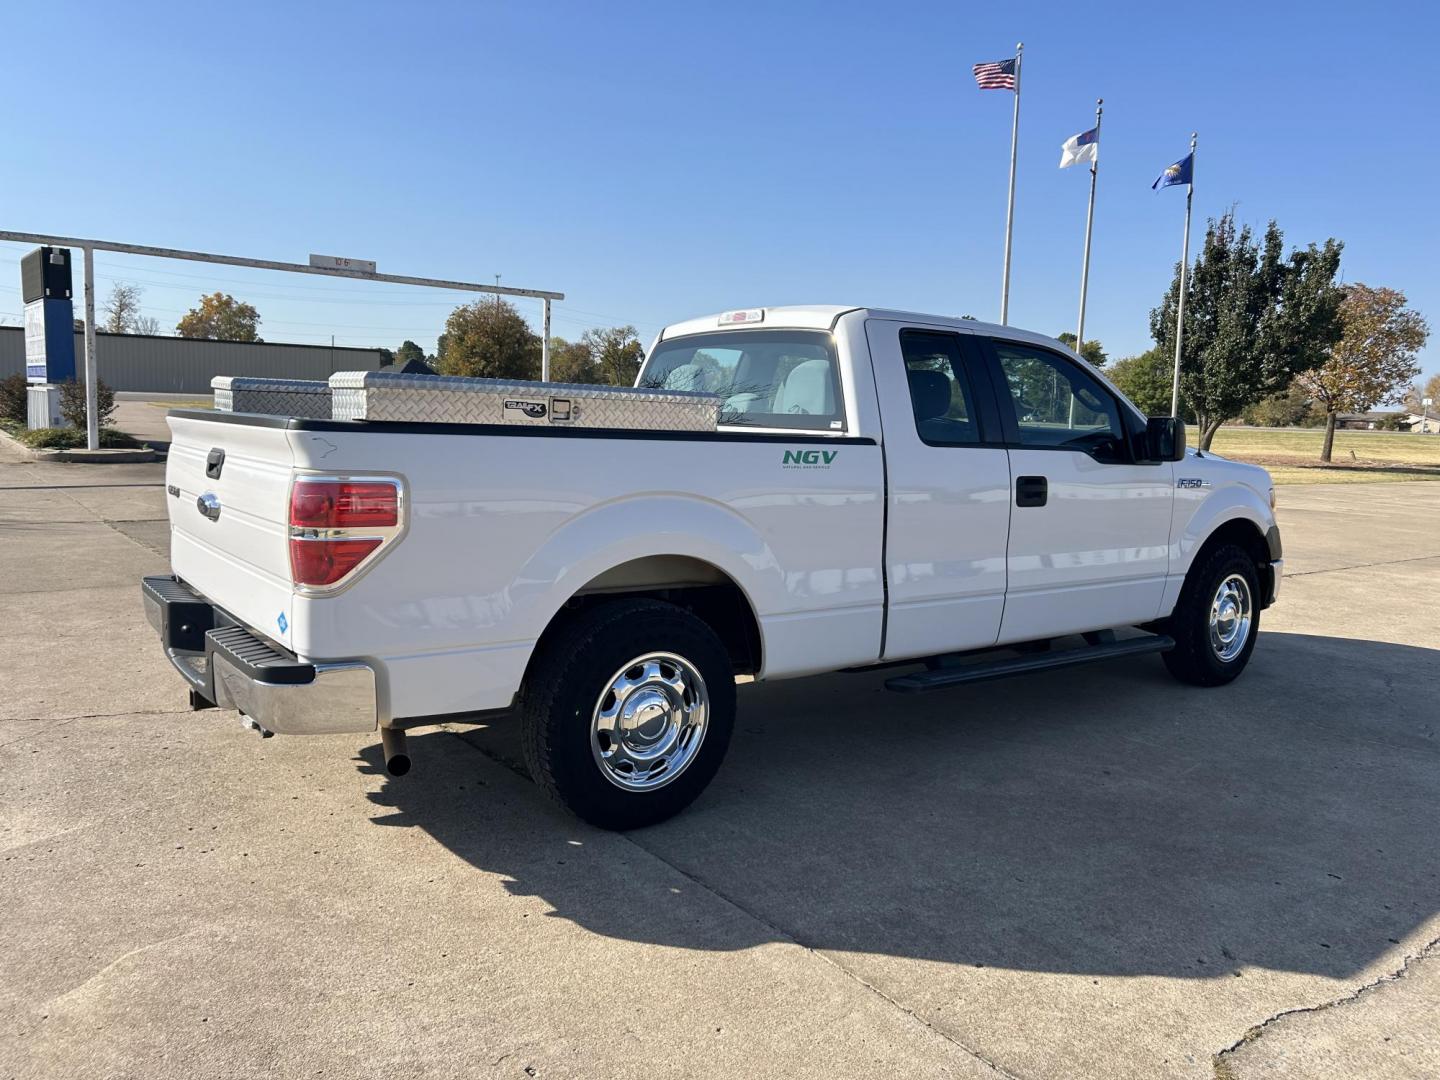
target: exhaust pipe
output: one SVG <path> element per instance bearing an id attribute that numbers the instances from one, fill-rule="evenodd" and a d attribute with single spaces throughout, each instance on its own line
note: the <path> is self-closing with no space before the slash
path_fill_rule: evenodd
<path id="1" fill-rule="evenodd" d="M 380 730 L 382 747 L 387 773 L 392 776 L 402 776 L 409 772 L 412 763 L 408 754 L 405 731 L 401 729 L 382 727 Z"/>

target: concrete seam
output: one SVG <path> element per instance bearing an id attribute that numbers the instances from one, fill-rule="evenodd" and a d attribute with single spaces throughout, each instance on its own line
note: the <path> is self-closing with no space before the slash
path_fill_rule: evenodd
<path id="1" fill-rule="evenodd" d="M 1440 559 L 1440 554 L 1394 560 L 1371 562 L 1346 566 L 1283 574 L 1282 580 L 1304 576 L 1347 571 L 1357 569 L 1396 565 L 1435 559 Z"/>
<path id="2" fill-rule="evenodd" d="M 1214 1055 L 1212 1060 L 1215 1080 L 1236 1080 L 1236 1075 L 1226 1057 L 1258 1040 L 1266 1030 L 1290 1016 L 1320 1012 L 1353 1004 L 1369 992 L 1382 985 L 1402 980 L 1413 962 L 1427 958 L 1440 946 L 1440 936 L 1426 943 L 1417 953 L 1406 955 L 1398 969 L 1380 976 L 1335 999 L 1310 1006 L 1301 1006 L 1283 1009 L 1250 1028 L 1237 1040 Z"/>
<path id="3" fill-rule="evenodd" d="M 62 487 L 57 486 L 51 489 L 61 494 L 83 511 L 88 514 L 94 515 L 93 520 L 103 525 L 149 555 L 157 555 L 154 550 L 116 527 L 116 522 L 156 521 L 165 520 L 161 518 L 145 519 L 106 519 L 82 503 Z"/>
<path id="4" fill-rule="evenodd" d="M 9 746 L 44 734 L 53 728 L 67 725 L 77 721 L 92 719 L 102 719 L 135 716 L 156 716 L 187 715 L 191 710 L 148 710 L 143 712 L 126 712 L 107 714 L 85 714 L 76 716 L 48 718 L 10 717 L 0 718 L 0 723 L 43 723 L 48 725 L 38 730 L 28 731 L 14 739 L 0 742 L 0 747 Z"/>

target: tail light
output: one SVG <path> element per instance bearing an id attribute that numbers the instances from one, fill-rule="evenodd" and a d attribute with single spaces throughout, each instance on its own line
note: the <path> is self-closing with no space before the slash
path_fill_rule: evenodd
<path id="1" fill-rule="evenodd" d="M 400 481 L 388 478 L 297 477 L 292 485 L 289 506 L 289 550 L 292 579 L 296 586 L 309 590 L 326 590 L 339 585 L 365 563 L 371 561 L 402 532 L 404 511 Z"/>

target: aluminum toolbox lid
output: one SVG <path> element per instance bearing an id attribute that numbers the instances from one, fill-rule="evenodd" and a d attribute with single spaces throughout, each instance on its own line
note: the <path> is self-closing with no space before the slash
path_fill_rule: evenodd
<path id="1" fill-rule="evenodd" d="M 250 377 L 216 376 L 211 381 L 215 411 L 307 417 L 328 419 L 331 415 L 331 392 L 327 383 L 322 381 Z"/>
<path id="2" fill-rule="evenodd" d="M 426 423 L 511 424 L 650 430 L 715 431 L 721 401 L 717 396 L 699 392 L 413 374 L 394 372 L 336 372 L 330 379 L 334 419 Z"/>
<path id="3" fill-rule="evenodd" d="M 214 376 L 211 381 L 212 390 L 247 390 L 273 392 L 329 394 L 329 385 L 326 381 L 254 377 Z"/>

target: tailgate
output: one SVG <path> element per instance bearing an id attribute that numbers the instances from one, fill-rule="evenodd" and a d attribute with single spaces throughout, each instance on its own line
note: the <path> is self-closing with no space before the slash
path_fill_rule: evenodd
<path id="1" fill-rule="evenodd" d="M 288 503 L 293 457 L 286 429 L 172 414 L 168 420 L 173 436 L 166 472 L 171 533 L 171 561 L 173 572 L 214 603 L 264 635 L 288 646 L 293 618 L 288 543 Z"/>

